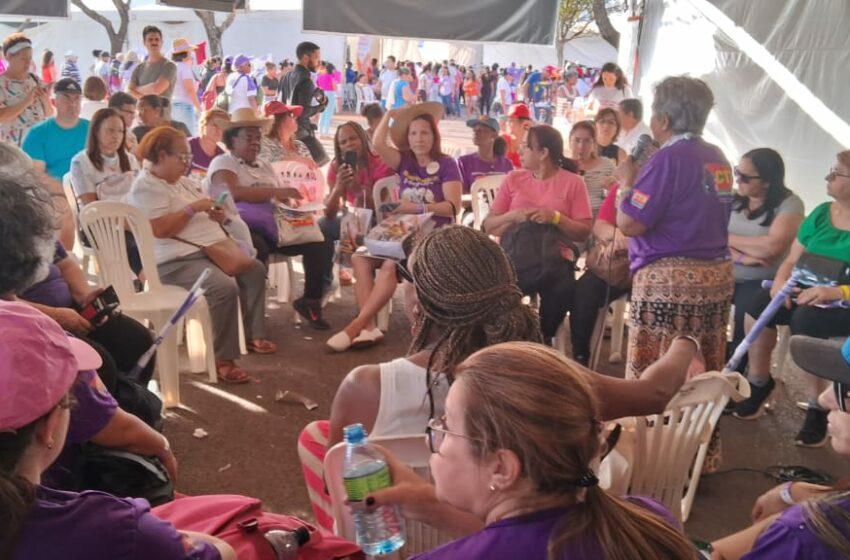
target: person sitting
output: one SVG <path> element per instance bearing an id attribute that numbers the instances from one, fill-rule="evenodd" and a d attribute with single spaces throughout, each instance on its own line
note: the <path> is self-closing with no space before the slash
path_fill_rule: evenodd
<path id="1" fill-rule="evenodd" d="M 744 154 L 734 170 L 738 190 L 734 196 L 729 227 L 729 244 L 734 263 L 735 286 L 733 295 L 734 315 L 733 338 L 727 350 L 728 357 L 744 338 L 744 319 L 749 302 L 762 291 L 762 281 L 773 279 L 781 263 L 787 255 L 805 213 L 803 201 L 785 186 L 785 164 L 779 153 L 769 148 L 757 148 Z M 746 371 L 747 362 L 746 355 L 739 365 L 738 371 Z"/>
<path id="2" fill-rule="evenodd" d="M 4 72 L 0 73 L 0 140 L 20 147 L 31 128 L 44 120 L 54 112 L 50 102 L 49 89 L 43 81 L 30 72 L 33 53 L 31 40 L 21 33 L 13 33 L 4 39 L 0 48 L 7 64 Z"/>
<path id="3" fill-rule="evenodd" d="M 507 112 L 507 123 L 508 132 L 502 136 L 507 143 L 506 156 L 515 168 L 518 169 L 522 167 L 520 156 L 520 152 L 526 141 L 528 131 L 533 125 L 528 107 L 523 103 L 512 104 Z"/>
<path id="4" fill-rule="evenodd" d="M 181 122 L 168 119 L 169 111 L 170 101 L 163 97 L 154 94 L 150 94 L 139 97 L 138 108 L 138 117 L 142 124 L 135 127 L 132 131 L 139 143 L 148 132 L 160 126 L 169 126 L 178 130 L 184 134 L 187 138 L 191 136 L 189 129 Z M 140 158 L 142 154 L 137 154 Z"/>
<path id="5" fill-rule="evenodd" d="M 222 124 L 230 120 L 229 114 L 224 110 L 217 108 L 213 108 L 202 113 L 199 124 L 200 135 L 189 139 L 189 143 L 192 154 L 191 168 L 189 173 L 202 180 L 206 177 L 207 172 L 213 159 L 225 153 L 219 144 L 223 141 L 223 132 Z"/>
<path id="6" fill-rule="evenodd" d="M 639 99 L 625 99 L 620 102 L 618 107 L 621 126 L 620 132 L 616 140 L 616 144 L 627 154 L 631 153 L 638 139 L 642 135 L 647 135 L 651 136 L 651 131 L 648 125 L 643 122 L 643 105 Z"/>
<path id="7" fill-rule="evenodd" d="M 263 133 L 271 123 L 271 118 L 258 118 L 253 109 L 244 108 L 233 112 L 231 121 L 221 123 L 224 130 L 224 143 L 230 152 L 217 157 L 212 161 L 205 180 L 206 190 L 213 198 L 229 193 L 222 207 L 229 215 L 241 217 L 250 229 L 250 236 L 260 262 L 267 264 L 271 252 L 290 256 L 302 255 L 305 274 L 304 295 L 293 302 L 293 308 L 314 328 L 322 330 L 330 328 L 329 324 L 323 319 L 321 306 L 327 247 L 323 241 L 283 246 L 278 246 L 278 227 L 275 218 L 273 201 L 285 202 L 302 197 L 296 188 L 280 187 L 277 176 L 269 163 L 258 158 Z"/>
<path id="8" fill-rule="evenodd" d="M 0 550 L 8 558 L 52 558 L 60 551 L 67 559 L 160 558 L 165 560 L 237 558 L 232 548 L 219 539 L 199 534 L 181 534 L 170 524 L 153 517 L 147 500 L 116 497 L 102 492 L 88 491 L 80 493 L 57 490 L 47 485 L 42 476 L 59 457 L 72 434 L 75 397 L 88 384 L 83 373 L 91 373 L 91 349 L 67 337 L 59 325 L 32 308 L 17 302 L 0 302 L 0 328 L 4 334 L 0 341 L 0 481 L 4 489 L 0 501 L 4 522 L 0 527 Z"/>
<path id="9" fill-rule="evenodd" d="M 630 560 L 653 558 L 689 560 L 695 557 L 694 549 L 669 511 L 651 498 L 613 496 L 601 488 L 591 466 L 602 451 L 602 413 L 594 386 L 580 368 L 552 349 L 531 342 L 510 342 L 492 345 L 469 356 L 455 370 L 455 379 L 446 398 L 444 415 L 431 417 L 426 428 L 432 453 L 429 465 L 434 487 L 387 453 L 394 487 L 369 494 L 364 501 L 367 509 L 399 501 L 401 492 L 405 494 L 402 512 L 438 527 L 469 534 L 413 558 L 417 560 L 447 559 L 582 558 L 619 558 Z M 550 402 L 556 394 L 557 405 L 540 407 L 541 402 Z"/>
<path id="10" fill-rule="evenodd" d="M 771 354 L 776 342 L 776 325 L 788 325 L 791 333 L 823 338 L 850 335 L 850 308 L 826 308 L 818 306 L 846 298 L 847 293 L 839 287 L 803 286 L 796 289 L 794 298 L 789 298 L 754 341 L 749 350 L 749 364 L 747 377 L 751 386 L 751 396 L 735 406 L 734 416 L 745 419 L 758 418 L 777 384 L 770 375 Z M 837 160 L 827 176 L 827 194 L 835 200 L 818 205 L 802 223 L 788 255 L 777 270 L 771 290 L 761 290 L 746 306 L 745 331 L 749 332 L 770 301 L 782 288 L 805 253 L 820 256 L 840 262 L 846 267 L 850 262 L 850 149 L 837 154 Z M 825 445 L 827 437 L 827 412 L 818 404 L 818 396 L 823 388 L 821 380 L 810 375 L 806 377 L 808 406 L 804 423 L 795 438 L 797 445 L 808 447 L 819 447 Z"/>
<path id="11" fill-rule="evenodd" d="M 85 81 L 83 85 L 83 99 L 81 103 L 80 117 L 87 120 L 91 120 L 95 112 L 100 109 L 108 106 L 106 99 L 108 91 L 105 82 L 97 76 L 89 76 Z"/>
<path id="12" fill-rule="evenodd" d="M 620 120 L 616 109 L 610 108 L 603 108 L 596 113 L 595 120 L 598 154 L 603 157 L 611 159 L 616 164 L 624 160 L 627 154 L 615 142 L 620 132 Z"/>
<path id="13" fill-rule="evenodd" d="M 584 179 L 589 195 L 592 214 L 595 218 L 610 188 L 616 190 L 615 167 L 613 161 L 606 157 L 600 156 L 598 152 L 597 135 L 596 127 L 592 121 L 581 121 L 574 124 L 569 133 L 570 152 L 573 158 L 577 162 L 580 172 Z"/>
<path id="14" fill-rule="evenodd" d="M 274 119 L 271 125 L 261 139 L 261 148 L 258 158 L 269 163 L 280 161 L 298 161 L 312 169 L 316 169 L 317 167 L 307 146 L 295 137 L 297 130 L 297 119 L 303 109 L 300 105 L 289 106 L 277 101 L 271 101 L 264 106 L 264 116 Z"/>
<path id="15" fill-rule="evenodd" d="M 850 512 L 850 495 L 843 481 L 833 486 L 791 481 L 784 482 L 761 495 L 754 504 L 751 515 L 753 523 L 749 528 L 712 542 L 714 560 L 765 560 L 779 558 L 786 560 L 825 560 L 850 557 L 850 541 L 848 537 L 847 517 Z M 850 340 L 837 341 L 796 335 L 791 338 L 790 350 L 793 360 L 802 370 L 821 379 L 836 384 L 821 393 L 817 401 L 822 409 L 829 411 L 829 430 L 832 448 L 844 458 L 850 457 L 850 415 L 842 401 L 836 398 L 839 382 L 846 387 L 850 380 Z"/>
<path id="16" fill-rule="evenodd" d="M 551 229 L 558 237 L 574 243 L 584 242 L 590 234 L 592 219 L 587 189 L 581 177 L 576 174 L 578 167 L 573 161 L 563 155 L 563 140 L 557 130 L 548 125 L 537 125 L 530 129 L 525 147 L 521 153 L 523 169 L 509 173 L 481 227 L 491 235 L 501 236 L 512 226 L 526 222 L 551 225 Z M 574 263 L 578 258 L 574 250 L 565 248 L 560 251 L 561 257 L 557 262 L 545 263 L 546 274 L 532 274 L 526 278 L 526 270 L 518 271 L 519 286 L 527 295 L 539 294 L 542 333 L 545 341 L 550 341 L 563 321 L 566 314 L 572 307 L 575 278 Z"/>
<path id="17" fill-rule="evenodd" d="M 132 131 L 136 115 L 137 101 L 133 96 L 125 92 L 118 91 L 111 95 L 108 103 L 108 107 L 114 109 L 120 114 L 125 126 L 125 148 L 127 152 L 135 153 L 138 144 L 138 140 Z"/>
<path id="18" fill-rule="evenodd" d="M 513 170 L 513 166 L 504 154 L 506 143 L 499 135 L 500 130 L 498 122 L 493 117 L 482 117 L 468 120 L 466 125 L 473 129 L 473 140 L 478 152 L 465 155 L 457 158 L 463 184 L 463 194 L 469 194 L 473 183 L 479 178 L 490 175 L 507 173 Z M 499 146 L 499 153 L 495 150 L 497 142 Z"/>
<path id="19" fill-rule="evenodd" d="M 370 140 L 374 141 L 375 132 L 383 117 L 384 111 L 379 103 L 373 102 L 366 104 L 364 104 L 361 110 L 361 115 L 367 120 L 367 133 Z"/>
<path id="20" fill-rule="evenodd" d="M 389 110 L 384 116 L 375 134 L 375 148 L 385 164 L 400 175 L 399 192 L 401 199 L 397 207 L 392 211 L 392 215 L 432 213 L 432 219 L 439 227 L 455 222 L 460 206 L 462 189 L 459 169 L 455 160 L 442 152 L 438 122 L 443 114 L 442 104 L 428 102 L 397 110 Z M 391 299 L 398 284 L 395 261 L 354 254 L 352 261 L 356 282 L 355 289 L 359 313 L 344 329 L 329 339 L 326 344 L 336 351 L 345 351 L 354 344 L 367 345 L 379 342 L 383 336 L 375 321 L 378 313 Z M 390 145 L 387 137 L 391 135 L 396 148 Z"/>
<path id="21" fill-rule="evenodd" d="M 170 127 L 160 127 L 147 134 L 139 146 L 146 164 L 133 183 L 127 202 L 138 208 L 149 218 L 155 239 L 154 254 L 162 282 L 189 289 L 206 268 L 211 272 L 204 286 L 213 326 L 213 342 L 219 379 L 229 383 L 246 383 L 251 379 L 234 361 L 240 356 L 238 322 L 240 298 L 245 334 L 249 349 L 258 353 L 275 353 L 276 345 L 265 338 L 265 269 L 261 262 L 254 260 L 249 267 L 234 277 L 225 273 L 203 252 L 204 248 L 229 239 L 221 224 L 226 220 L 226 214 L 214 201 L 207 198 L 194 182 L 184 176 L 192 157 L 184 134 Z"/>

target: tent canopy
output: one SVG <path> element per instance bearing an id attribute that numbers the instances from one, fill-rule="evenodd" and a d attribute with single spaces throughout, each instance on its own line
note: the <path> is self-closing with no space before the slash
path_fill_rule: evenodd
<path id="1" fill-rule="evenodd" d="M 66 18 L 70 16 L 69 5 L 69 0 L 3 0 L 0 4 L 0 16 L 11 16 L 15 18 Z"/>
<path id="2" fill-rule="evenodd" d="M 157 0 L 158 4 L 175 7 L 227 12 L 237 9 L 246 9 L 247 0 L 161 0 Z"/>
<path id="3" fill-rule="evenodd" d="M 304 2 L 304 31 L 340 33 L 352 35 L 371 35 L 455 41 L 508 42 L 552 45 L 553 41 L 558 0 L 430 0 L 426 3 L 419 0 L 382 0 L 379 5 L 373 0 L 310 0 Z"/>

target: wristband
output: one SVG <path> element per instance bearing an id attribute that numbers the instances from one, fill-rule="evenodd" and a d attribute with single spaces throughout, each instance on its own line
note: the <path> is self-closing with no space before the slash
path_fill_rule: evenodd
<path id="1" fill-rule="evenodd" d="M 424 203 L 418 205 L 418 214 L 423 214 L 427 212 L 426 204 Z"/>
<path id="2" fill-rule="evenodd" d="M 846 301 L 850 301 L 850 285 L 841 285 L 839 287 L 841 291 L 842 295 L 842 299 Z"/>
<path id="3" fill-rule="evenodd" d="M 554 217 L 553 218 L 551 222 L 554 225 L 560 224 L 559 223 L 561 219 L 561 214 L 559 211 L 555 211 Z"/>
<path id="4" fill-rule="evenodd" d="M 191 205 L 188 205 L 183 208 L 184 213 L 191 217 L 194 216 L 195 212 Z"/>
<path id="5" fill-rule="evenodd" d="M 791 489 L 793 482 L 789 481 L 784 484 L 780 489 L 779 495 L 781 500 L 786 504 L 790 506 L 797 505 L 793 498 L 791 494 Z"/>
<path id="6" fill-rule="evenodd" d="M 701 353 L 701 346 L 699 340 L 693 336 L 689 335 L 677 335 L 674 339 L 674 341 L 678 339 L 684 339 L 692 341 L 695 344 L 696 348 L 698 354 Z"/>

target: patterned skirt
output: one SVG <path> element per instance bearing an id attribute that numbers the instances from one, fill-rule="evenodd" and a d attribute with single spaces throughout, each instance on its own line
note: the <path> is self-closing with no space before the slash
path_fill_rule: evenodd
<path id="1" fill-rule="evenodd" d="M 700 343 L 707 371 L 720 371 L 725 364 L 726 332 L 734 288 L 732 263 L 727 260 L 715 260 L 711 261 L 681 258 L 667 258 L 652 263 L 640 269 L 634 276 L 630 304 L 627 377 L 638 378 L 647 367 L 656 361 L 665 353 L 676 336 L 685 334 L 695 337 Z"/>

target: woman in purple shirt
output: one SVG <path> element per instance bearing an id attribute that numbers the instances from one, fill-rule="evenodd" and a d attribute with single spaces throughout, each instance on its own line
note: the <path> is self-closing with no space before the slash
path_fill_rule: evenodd
<path id="1" fill-rule="evenodd" d="M 420 559 L 504 560 L 521 558 L 642 560 L 647 558 L 694 559 L 695 551 L 666 509 L 650 499 L 613 497 L 600 488 L 590 465 L 600 452 L 600 412 L 591 379 L 572 362 L 550 348 L 527 342 L 508 342 L 479 350 L 458 366 L 445 403 L 445 416 L 430 420 L 427 431 L 432 453 L 429 464 L 437 500 L 448 505 L 442 521 L 459 529 L 484 525 L 483 529 L 416 557 Z M 409 471 L 399 472 L 391 458 L 395 488 L 416 494 L 426 482 Z M 553 394 L 558 396 L 557 406 L 539 406 L 552 401 Z M 372 506 L 376 498 L 368 496 L 365 504 Z"/>

